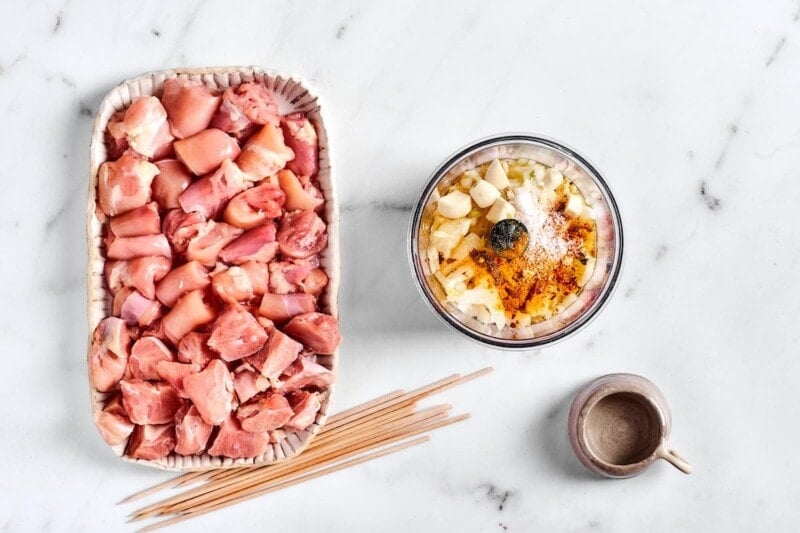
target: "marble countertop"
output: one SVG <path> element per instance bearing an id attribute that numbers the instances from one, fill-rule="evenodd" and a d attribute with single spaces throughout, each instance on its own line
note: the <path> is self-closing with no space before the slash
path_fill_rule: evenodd
<path id="1" fill-rule="evenodd" d="M 0 51 L 1 160 L 3 164 L 0 341 L 2 346 L 0 520 L 1 531 L 124 531 L 127 509 L 114 504 L 123 497 L 170 475 L 119 461 L 101 440 L 91 420 L 86 379 L 85 263 L 84 218 L 90 127 L 101 97 L 120 80 L 150 70 L 181 66 L 253 64 L 301 74 L 315 85 L 327 103 L 341 203 L 344 274 L 340 299 L 344 340 L 334 412 L 392 390 L 493 364 L 495 373 L 439 397 L 473 419 L 435 433 L 425 445 L 180 525 L 174 530 L 375 531 L 787 531 L 795 528 L 800 500 L 797 411 L 800 293 L 797 204 L 800 197 L 800 127 L 797 98 L 800 81 L 800 3 L 795 0 L 768 2 L 598 2 L 569 7 L 565 2 L 461 3 L 457 12 L 440 2 L 298 2 L 272 6 L 258 2 L 131 2 L 110 7 L 105 1 L 3 3 Z M 476 138 L 502 131 L 531 131 L 554 137 L 578 149 L 601 169 L 620 203 L 626 230 L 626 256 L 619 289 L 600 317 L 578 335 L 554 347 L 526 353 L 505 353 L 481 347 L 453 334 L 426 309 L 411 281 L 404 244 L 411 205 L 430 172 L 449 152 Z M 673 445 L 696 466 L 688 477 L 662 462 L 637 478 L 615 482 L 590 476 L 573 456 L 566 437 L 566 410 L 576 389 L 591 378 L 614 371 L 641 373 L 661 387 L 674 411 Z"/>

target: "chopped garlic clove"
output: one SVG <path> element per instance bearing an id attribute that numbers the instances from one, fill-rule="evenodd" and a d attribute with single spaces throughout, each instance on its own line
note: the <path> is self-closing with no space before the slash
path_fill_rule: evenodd
<path id="1" fill-rule="evenodd" d="M 427 250 L 427 256 L 431 275 L 439 270 L 440 263 L 439 258 L 439 251 L 433 247 L 429 247 Z"/>
<path id="2" fill-rule="evenodd" d="M 540 163 L 536 163 L 533 168 L 533 174 L 536 181 L 539 185 L 543 185 L 547 172 L 546 167 Z"/>
<path id="3" fill-rule="evenodd" d="M 542 187 L 547 190 L 553 190 L 557 188 L 563 181 L 563 174 L 559 171 L 551 169 L 546 173 L 543 179 L 542 183 Z"/>
<path id="4" fill-rule="evenodd" d="M 485 180 L 480 180 L 470 189 L 470 195 L 477 205 L 482 208 L 486 208 L 492 205 L 500 195 L 500 191 L 492 184 Z"/>
<path id="5" fill-rule="evenodd" d="M 470 212 L 472 208 L 472 202 L 470 196 L 460 191 L 454 191 L 438 199 L 437 208 L 440 214 L 448 218 L 455 219 L 467 216 Z"/>
<path id="6" fill-rule="evenodd" d="M 570 195 L 566 204 L 564 211 L 565 215 L 572 217 L 576 217 L 582 213 L 584 208 L 584 203 L 580 195 Z"/>
<path id="7" fill-rule="evenodd" d="M 472 250 L 478 249 L 482 249 L 482 239 L 473 233 L 470 233 L 464 237 L 458 245 L 452 252 L 452 258 L 458 261 L 466 258 Z"/>
<path id="8" fill-rule="evenodd" d="M 490 165 L 487 170 L 484 179 L 489 183 L 499 190 L 503 190 L 509 186 L 509 181 L 506 173 L 499 161 L 496 158 Z"/>
<path id="9" fill-rule="evenodd" d="M 487 220 L 494 224 L 502 220 L 512 218 L 516 215 L 516 210 L 511 204 L 502 198 L 498 198 L 486 215 Z"/>

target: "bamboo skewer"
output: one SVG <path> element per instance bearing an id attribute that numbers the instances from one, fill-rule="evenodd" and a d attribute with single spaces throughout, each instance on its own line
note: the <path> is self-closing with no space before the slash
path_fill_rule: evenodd
<path id="1" fill-rule="evenodd" d="M 430 437 L 424 436 L 413 440 L 354 459 L 345 462 L 334 466 L 323 469 L 290 481 L 269 488 L 264 490 L 254 492 L 240 497 L 239 502 L 248 500 L 264 494 L 288 487 L 359 464 L 374 459 L 385 456 L 428 441 Z M 220 503 L 213 507 L 182 515 L 153 524 L 139 530 L 141 532 L 151 531 L 189 519 L 218 509 L 228 505 Z"/>
<path id="2" fill-rule="evenodd" d="M 417 411 L 417 403 L 434 394 L 484 375 L 491 371 L 491 367 L 463 376 L 455 374 L 409 392 L 399 390 L 353 407 L 330 417 L 327 423 L 303 453 L 290 461 L 258 467 L 247 467 L 205 472 L 191 472 L 135 493 L 119 503 L 128 503 L 153 494 L 163 489 L 195 486 L 181 493 L 133 512 L 130 521 L 176 515 L 146 527 L 141 531 L 149 531 L 203 514 L 369 460 L 389 454 L 426 441 L 429 437 L 420 435 L 469 418 L 468 413 L 449 418 L 450 405 L 439 405 Z"/>

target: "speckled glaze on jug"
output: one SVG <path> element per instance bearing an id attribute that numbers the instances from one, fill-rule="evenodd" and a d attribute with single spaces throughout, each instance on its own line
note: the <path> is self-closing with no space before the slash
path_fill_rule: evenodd
<path id="1" fill-rule="evenodd" d="M 642 474 L 656 459 L 665 459 L 684 473 L 691 473 L 692 466 L 667 445 L 671 427 L 671 413 L 665 398 L 658 387 L 644 377 L 632 374 L 618 373 L 602 376 L 590 382 L 576 395 L 569 412 L 568 429 L 570 442 L 577 457 L 587 468 L 596 473 L 610 478 L 627 478 Z"/>

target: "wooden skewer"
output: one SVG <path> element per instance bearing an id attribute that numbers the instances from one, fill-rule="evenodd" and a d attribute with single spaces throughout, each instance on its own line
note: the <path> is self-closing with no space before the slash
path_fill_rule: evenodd
<path id="1" fill-rule="evenodd" d="M 426 422 L 443 415 L 451 406 L 443 405 L 424 410 L 402 420 L 388 424 L 377 433 L 370 435 L 360 431 L 341 438 L 331 445 L 313 452 L 308 452 L 300 456 L 294 461 L 263 468 L 249 469 L 236 477 L 235 481 L 224 480 L 214 481 L 175 496 L 169 499 L 142 509 L 133 514 L 134 520 L 138 520 L 159 514 L 167 514 L 191 504 L 195 500 L 215 491 L 224 491 L 243 486 L 251 482 L 259 483 L 285 475 L 292 475 L 293 471 L 308 466 L 314 468 L 321 462 L 331 457 L 335 458 L 354 445 L 358 448 L 374 447 L 386 444 L 387 439 L 393 437 L 405 427 Z"/>
<path id="2" fill-rule="evenodd" d="M 215 499 L 211 501 L 197 505 L 180 514 L 193 514 L 194 512 L 212 508 L 218 508 L 221 503 L 228 504 L 237 503 L 246 499 L 250 499 L 250 494 L 261 494 L 272 491 L 273 487 L 281 488 L 291 481 L 291 478 L 288 480 L 281 479 L 276 482 L 265 485 L 257 485 L 251 488 L 242 490 L 238 492 L 232 497 L 228 496 Z M 401 440 L 405 440 L 417 433 L 423 433 L 433 429 L 461 421 L 469 417 L 469 415 L 462 415 L 449 419 L 428 424 L 428 428 L 420 428 L 412 434 L 402 436 L 397 439 Z M 416 437 L 420 439 L 426 437 Z"/>
<path id="3" fill-rule="evenodd" d="M 429 437 L 425 436 L 394 446 L 323 469 L 266 489 L 252 492 L 248 494 L 239 496 L 231 501 L 221 502 L 213 506 L 182 515 L 156 523 L 139 530 L 141 532 L 153 531 L 160 528 L 178 523 L 232 504 L 251 499 L 264 494 L 285 488 L 322 476 L 329 474 L 375 459 L 391 454 L 428 441 Z"/>
<path id="4" fill-rule="evenodd" d="M 119 503 L 125 503 L 137 500 L 165 488 L 172 488 L 205 482 L 200 486 L 132 513 L 132 521 L 178 513 L 177 517 L 149 526 L 145 530 L 161 527 L 241 501 L 330 472 L 391 452 L 377 451 L 357 459 L 349 459 L 371 451 L 469 418 L 468 414 L 448 418 L 446 413 L 451 406 L 442 405 L 415 412 L 417 402 L 438 392 L 466 382 L 491 372 L 492 368 L 488 367 L 464 376 L 456 374 L 407 393 L 398 390 L 331 416 L 327 424 L 302 455 L 290 461 L 273 465 L 228 469 L 217 471 L 187 473 L 134 494 Z M 394 445 L 398 450 L 406 446 Z"/>

